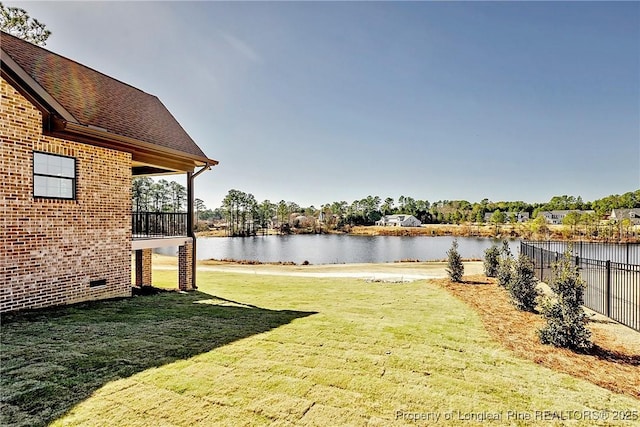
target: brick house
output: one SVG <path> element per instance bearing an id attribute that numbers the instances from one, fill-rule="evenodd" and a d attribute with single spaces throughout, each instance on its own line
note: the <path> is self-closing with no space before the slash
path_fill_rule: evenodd
<path id="1" fill-rule="evenodd" d="M 0 172 L 2 176 L 0 230 L 0 311 L 4 312 L 132 295 L 132 250 L 135 254 L 135 284 L 151 285 L 151 249 L 163 246 L 177 246 L 179 254 L 178 286 L 182 289 L 195 289 L 195 237 L 192 231 L 194 177 L 218 163 L 206 156 L 156 97 L 66 58 L 7 34 L 0 33 L 1 66 L 0 97 Z M 156 216 L 132 217 L 131 188 L 133 176 L 156 174 L 187 174 L 188 212 L 174 215 L 179 221 L 167 228 Z"/>

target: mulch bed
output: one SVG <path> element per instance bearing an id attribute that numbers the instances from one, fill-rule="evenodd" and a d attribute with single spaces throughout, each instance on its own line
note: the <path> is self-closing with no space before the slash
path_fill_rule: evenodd
<path id="1" fill-rule="evenodd" d="M 569 350 L 542 344 L 536 332 L 546 324 L 541 315 L 517 310 L 512 304 L 507 291 L 499 286 L 494 279 L 481 276 L 464 276 L 465 283 L 455 283 L 447 279 L 435 280 L 438 284 L 469 305 L 480 315 L 485 328 L 492 337 L 519 357 L 526 359 L 560 372 L 584 379 L 614 392 L 640 399 L 640 352 L 635 342 L 626 343 L 615 335 L 622 329 L 623 333 L 636 334 L 637 332 L 616 324 L 616 330 L 593 324 L 588 325 L 592 332 L 593 348 L 589 354 L 579 354 Z"/>

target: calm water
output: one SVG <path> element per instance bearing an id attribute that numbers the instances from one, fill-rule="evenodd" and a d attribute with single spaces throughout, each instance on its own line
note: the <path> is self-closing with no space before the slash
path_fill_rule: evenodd
<path id="1" fill-rule="evenodd" d="M 221 259 L 254 260 L 264 262 L 292 261 L 296 263 L 301 263 L 306 260 L 313 264 L 393 262 L 405 259 L 434 260 L 446 258 L 446 252 L 451 246 L 453 237 L 423 237 L 327 235 L 290 235 L 292 236 L 229 237 L 197 238 L 197 259 Z M 463 258 L 484 258 L 484 250 L 499 241 L 483 238 L 458 238 L 459 250 Z M 519 252 L 519 241 L 513 239 L 510 243 L 511 250 L 514 255 Z M 176 255 L 176 248 L 163 248 L 158 252 L 168 255 Z"/>

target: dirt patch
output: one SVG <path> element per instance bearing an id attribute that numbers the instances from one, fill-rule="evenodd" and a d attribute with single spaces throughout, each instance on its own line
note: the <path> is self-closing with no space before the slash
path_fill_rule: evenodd
<path id="1" fill-rule="evenodd" d="M 640 399 L 640 333 L 601 317 L 594 316 L 588 325 L 595 345 L 590 354 L 578 354 L 568 350 L 542 344 L 536 332 L 546 324 L 540 315 L 517 310 L 511 303 L 507 292 L 498 286 L 494 279 L 488 279 L 482 275 L 465 276 L 466 284 L 454 283 L 447 279 L 437 279 L 433 281 L 449 291 L 478 312 L 486 329 L 492 337 L 518 356 L 560 372 L 584 379 L 612 391 Z"/>

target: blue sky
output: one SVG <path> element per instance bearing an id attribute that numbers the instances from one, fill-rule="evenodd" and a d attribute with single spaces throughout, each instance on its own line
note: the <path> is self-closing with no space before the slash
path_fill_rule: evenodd
<path id="1" fill-rule="evenodd" d="M 543 203 L 555 195 L 574 195 L 589 200 L 640 189 L 640 3 L 636 2 L 174 2 L 4 2 L 8 6 L 21 6 L 53 32 L 45 47 L 159 97 L 201 148 L 221 164 L 196 179 L 196 194 L 208 207 L 217 208 L 230 188 L 238 189 L 275 202 L 283 199 L 307 206 L 342 200 L 349 202 L 371 195 L 397 198 L 401 195 L 430 200 L 520 200 Z"/>

